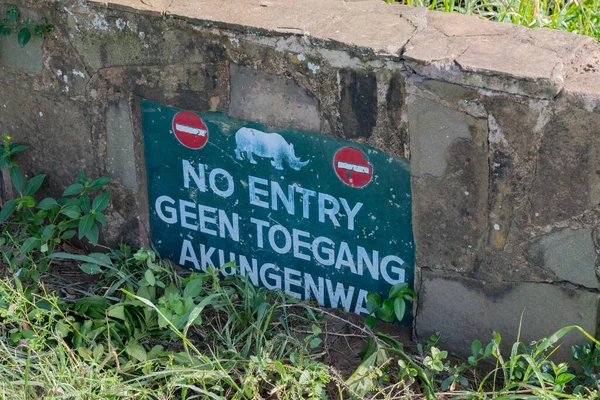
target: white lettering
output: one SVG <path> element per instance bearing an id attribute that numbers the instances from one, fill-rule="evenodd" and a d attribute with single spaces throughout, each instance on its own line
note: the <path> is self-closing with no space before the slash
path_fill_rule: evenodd
<path id="1" fill-rule="evenodd" d="M 212 229 L 206 226 L 207 223 L 212 224 L 216 227 L 217 223 L 216 214 L 217 210 L 216 208 L 205 206 L 200 204 L 198 205 L 199 217 L 199 230 L 203 233 L 205 233 L 213 236 L 217 236 L 217 232 L 216 229 Z"/>
<path id="2" fill-rule="evenodd" d="M 392 255 L 388 255 L 382 259 L 380 266 L 381 274 L 385 281 L 392 285 L 406 281 L 405 280 L 405 273 L 404 269 L 397 266 L 391 266 L 389 270 L 398 275 L 396 279 L 391 278 L 388 272 L 387 267 L 390 262 L 395 262 L 400 266 L 404 264 L 404 261 L 400 258 L 396 256 Z"/>
<path id="3" fill-rule="evenodd" d="M 210 172 L 209 177 L 209 183 L 212 190 L 217 195 L 225 198 L 229 197 L 233 194 L 234 190 L 234 186 L 233 177 L 225 170 L 220 168 L 216 168 Z M 221 176 L 225 178 L 227 185 L 226 189 L 224 190 L 219 189 L 216 184 L 217 176 Z"/>
<path id="4" fill-rule="evenodd" d="M 174 205 L 175 201 L 168 196 L 163 195 L 157 198 L 155 202 L 155 207 L 157 214 L 162 221 L 168 224 L 172 224 L 177 223 L 178 219 L 176 209 L 173 207 L 165 206 L 163 210 L 169 214 L 169 216 L 165 215 L 161 207 L 164 202 Z"/>
<path id="5" fill-rule="evenodd" d="M 354 230 L 354 221 L 357 214 L 362 207 L 363 205 L 364 204 L 359 202 L 355 204 L 355 205 L 351 210 L 345 198 L 340 198 L 340 201 L 343 207 L 347 214 L 348 218 L 348 229 L 350 230 Z"/>
<path id="6" fill-rule="evenodd" d="M 329 294 L 330 306 L 337 309 L 339 304 L 341 300 L 341 302 L 344 310 L 349 312 L 352 300 L 354 292 L 354 287 L 350 286 L 349 287 L 347 292 L 344 287 L 341 283 L 337 282 L 335 292 L 333 289 L 331 281 L 328 279 L 325 280 L 326 284 L 328 293 Z"/>
<path id="7" fill-rule="evenodd" d="M 193 249 L 192 243 L 188 240 L 184 239 L 182 245 L 181 253 L 180 254 L 179 265 L 184 266 L 188 260 L 193 263 L 195 270 L 200 270 L 200 269 L 196 255 Z"/>
<path id="8" fill-rule="evenodd" d="M 296 292 L 292 291 L 290 287 L 292 285 L 302 287 L 302 281 L 299 279 L 293 279 L 292 276 L 293 275 L 299 278 L 301 277 L 301 273 L 299 271 L 289 268 L 284 268 L 284 289 L 285 293 L 289 295 L 298 299 L 301 299 L 301 294 Z"/>
<path id="9" fill-rule="evenodd" d="M 292 246 L 291 237 L 289 231 L 281 225 L 273 225 L 269 230 L 268 236 L 270 245 L 272 249 L 276 252 L 280 254 L 285 254 L 289 252 Z M 278 232 L 282 232 L 284 239 L 284 245 L 280 247 L 276 242 L 275 235 Z"/>
<path id="10" fill-rule="evenodd" d="M 257 196 L 268 196 L 268 191 L 263 189 L 257 188 L 256 186 L 257 184 L 262 185 L 268 185 L 268 180 L 252 176 L 249 176 L 249 200 L 251 205 L 255 205 L 264 208 L 269 208 L 268 202 L 262 200 Z"/>
<path id="11" fill-rule="evenodd" d="M 250 221 L 256 225 L 257 229 L 257 246 L 260 248 L 264 248 L 264 242 L 263 227 L 268 227 L 269 223 L 265 221 L 258 219 L 255 218 L 251 218 Z"/>

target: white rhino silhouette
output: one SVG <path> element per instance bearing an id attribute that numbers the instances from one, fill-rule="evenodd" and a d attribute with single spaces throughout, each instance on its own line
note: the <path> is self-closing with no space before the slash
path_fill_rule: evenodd
<path id="1" fill-rule="evenodd" d="M 238 130 L 235 135 L 236 145 L 235 153 L 238 160 L 243 160 L 242 153 L 243 151 L 251 164 L 257 164 L 252 155 L 256 155 L 260 157 L 271 158 L 271 163 L 277 170 L 283 170 L 282 161 L 285 160 L 290 167 L 295 170 L 299 170 L 308 164 L 309 160 L 302 162 L 299 158 L 295 156 L 293 145 L 287 143 L 285 139 L 280 135 L 276 133 L 267 133 L 254 129 L 245 127 Z"/>

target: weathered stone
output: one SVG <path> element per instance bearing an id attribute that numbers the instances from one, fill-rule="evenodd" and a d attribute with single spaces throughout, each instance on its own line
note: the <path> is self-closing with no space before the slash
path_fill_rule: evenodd
<path id="1" fill-rule="evenodd" d="M 105 68 L 99 71 L 90 82 L 88 89 L 90 96 L 102 97 L 107 96 L 112 100 L 117 100 L 121 97 L 120 93 L 126 92 L 144 98 L 175 107 L 200 111 L 226 111 L 229 103 L 229 92 L 228 88 L 229 80 L 227 62 L 219 57 L 223 52 L 217 48 L 211 56 L 208 48 L 205 57 L 212 60 L 205 69 L 200 69 L 195 65 L 179 65 L 171 66 L 167 69 L 158 66 L 138 67 L 123 67 Z"/>
<path id="2" fill-rule="evenodd" d="M 477 37 L 486 36 L 494 36 L 503 35 L 516 32 L 523 29 L 522 27 L 507 23 L 491 22 L 470 16 L 452 13 L 433 11 L 426 14 L 427 18 L 428 26 L 440 31 L 447 36 Z"/>
<path id="3" fill-rule="evenodd" d="M 449 65 L 445 68 L 450 68 L 454 60 L 466 50 L 471 42 L 469 39 L 449 37 L 431 28 L 424 28 L 415 35 L 406 46 L 402 57 L 407 60 L 410 67 L 414 69 L 418 69 L 424 65 L 429 65 L 434 68 L 444 69 L 444 63 Z"/>
<path id="4" fill-rule="evenodd" d="M 575 109 L 567 105 L 554 116 L 551 122 L 546 125 L 540 149 L 535 180 L 532 188 L 530 217 L 535 225 L 546 225 L 565 220 L 583 213 L 584 211 L 600 204 L 600 175 L 598 166 L 600 165 L 600 115 Z"/>
<path id="5" fill-rule="evenodd" d="M 427 99 L 410 96 L 408 102 L 408 114 L 411 154 L 413 205 L 413 230 L 415 237 L 417 262 L 419 266 L 448 269 L 466 272 L 473 270 L 479 250 L 485 241 L 488 193 L 487 142 L 487 127 L 485 122 L 453 110 Z"/>
<path id="6" fill-rule="evenodd" d="M 593 336 L 597 335 L 599 295 L 590 291 L 565 288 L 557 285 L 538 283 L 487 283 L 471 279 L 455 278 L 428 271 L 422 271 L 422 280 L 419 292 L 419 301 L 415 329 L 418 339 L 424 341 L 432 334 L 441 331 L 448 348 L 463 353 L 467 352 L 473 340 L 481 340 L 484 344 L 491 340 L 493 330 L 501 334 L 503 351 L 509 351 L 520 330 L 520 340 L 525 343 L 543 338 L 568 325 L 579 325 Z M 556 355 L 561 359 L 570 359 L 570 346 L 581 342 L 585 337 L 574 331 L 564 337 Z"/>
<path id="7" fill-rule="evenodd" d="M 95 162 L 95 151 L 92 141 L 86 106 L 75 101 L 62 97 L 37 94 L 33 96 L 31 92 L 0 84 L 0 92 L 2 96 L 0 103 L 0 132 L 5 131 L 11 136 L 13 142 L 31 146 L 28 150 L 17 157 L 17 161 L 22 167 L 27 178 L 42 173 L 47 174 L 42 193 L 59 196 L 70 183 L 74 182 L 80 169 L 84 169 L 91 178 L 98 174 Z"/>
<path id="8" fill-rule="evenodd" d="M 463 71 L 478 74 L 467 77 L 465 83 L 475 86 L 495 89 L 511 93 L 526 94 L 537 97 L 546 98 L 554 97 L 562 89 L 563 81 L 561 62 L 556 53 L 548 50 L 525 43 L 517 43 L 513 40 L 502 38 L 492 38 L 476 41 L 462 54 L 455 60 Z M 505 56 L 510 53 L 510 57 Z"/>
<path id="9" fill-rule="evenodd" d="M 377 119 L 377 79 L 374 73 L 366 73 L 353 70 L 344 69 L 339 72 L 340 78 L 341 97 L 340 102 L 340 115 L 343 127 L 344 137 L 348 139 L 365 138 L 370 138 Z"/>
<path id="10" fill-rule="evenodd" d="M 591 229 L 562 229 L 544 236 L 537 240 L 529 247 L 528 252 L 530 261 L 534 264 L 540 265 L 554 273 L 557 281 L 567 281 L 579 285 L 591 288 L 598 288 L 598 282 L 595 265 L 596 253 Z"/>
<path id="11" fill-rule="evenodd" d="M 563 95 L 566 101 L 573 107 L 579 107 L 589 111 L 600 113 L 600 79 L 596 79 L 600 73 L 600 44 L 590 41 L 584 44 L 582 49 L 574 59 L 569 62 L 566 68 L 566 75 Z"/>
<path id="12" fill-rule="evenodd" d="M 434 177 L 442 177 L 445 173 L 447 165 L 447 159 L 446 152 L 450 145 L 459 140 L 470 140 L 472 136 L 469 124 L 469 117 L 443 106 L 430 100 L 411 96 L 408 101 L 408 108 L 409 130 L 411 138 L 411 174 L 416 177 L 427 175 Z"/>
<path id="13" fill-rule="evenodd" d="M 43 40 L 34 36 L 24 48 L 19 47 L 16 34 L 6 37 L 0 35 L 0 64 L 6 68 L 12 70 L 24 72 L 32 74 L 41 74 L 43 67 Z"/>
<path id="14" fill-rule="evenodd" d="M 229 108 L 229 114 L 233 117 L 263 123 L 275 128 L 294 129 L 317 132 L 320 128 L 320 115 L 317 101 L 314 97 L 302 88 L 283 78 L 266 74 L 246 67 L 231 64 L 231 102 Z"/>
<path id="15" fill-rule="evenodd" d="M 129 107 L 126 101 L 120 101 L 122 102 L 110 104 L 106 112 L 107 144 L 107 172 L 127 189 L 135 190 L 137 185 L 134 147 L 133 130 Z"/>
<path id="16" fill-rule="evenodd" d="M 402 9 L 396 5 L 380 4 L 373 2 L 347 3 L 342 0 L 325 1 L 319 0 L 305 0 L 301 2 L 290 2 L 286 0 L 248 1 L 244 3 L 244 13 L 239 12 L 239 4 L 220 1 L 216 7 L 214 2 L 198 2 L 190 3 L 184 0 L 164 1 L 154 1 L 151 7 L 132 0 L 111 1 L 111 6 L 131 7 L 148 10 L 157 14 L 165 12 L 185 18 L 192 22 L 209 21 L 213 24 L 227 25 L 248 26 L 273 32 L 304 35 L 310 35 L 320 39 L 333 40 L 337 42 L 368 48 L 377 53 L 397 55 L 416 29 L 409 22 L 399 16 Z M 345 23 L 348 19 L 353 19 L 353 24 Z M 354 29 L 358 25 L 362 29 Z"/>
<path id="17" fill-rule="evenodd" d="M 487 281 L 539 281 L 548 282 L 552 280 L 552 273 L 537 265 L 532 265 L 527 262 L 522 244 L 530 240 L 528 212 L 524 205 L 529 204 L 530 189 L 534 178 L 538 151 L 543 130 L 550 117 L 552 111 L 548 102 L 528 99 L 516 99 L 511 96 L 495 96 L 481 98 L 488 113 L 489 170 L 488 213 L 488 238 L 484 256 L 478 267 L 476 277 Z"/>
<path id="18" fill-rule="evenodd" d="M 182 31 L 175 29 L 169 29 L 161 22 L 133 14 L 122 15 L 118 18 L 97 10 L 89 10 L 83 13 L 70 12 L 68 20 L 68 29 L 71 42 L 87 65 L 91 68 L 96 70 L 104 67 L 134 65 L 148 65 L 188 64 L 206 62 L 205 53 L 207 40 L 197 35 L 192 31 Z"/>

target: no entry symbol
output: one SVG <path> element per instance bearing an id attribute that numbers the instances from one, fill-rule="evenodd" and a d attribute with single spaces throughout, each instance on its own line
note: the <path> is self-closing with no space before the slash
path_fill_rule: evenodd
<path id="1" fill-rule="evenodd" d="M 357 149 L 349 147 L 345 147 L 336 152 L 334 159 L 334 169 L 339 178 L 345 183 L 350 186 L 358 188 L 361 188 L 365 186 L 371 181 L 373 174 L 373 166 L 367 161 L 364 153 Z"/>
<path id="2" fill-rule="evenodd" d="M 194 113 L 185 111 L 184 112 L 180 112 L 173 118 L 173 132 L 181 144 L 191 149 L 200 149 L 208 142 L 208 130 L 201 118 Z"/>

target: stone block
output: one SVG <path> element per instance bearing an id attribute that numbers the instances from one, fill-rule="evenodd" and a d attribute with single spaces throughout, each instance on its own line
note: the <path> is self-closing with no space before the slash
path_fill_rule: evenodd
<path id="1" fill-rule="evenodd" d="M 98 173 L 96 162 L 96 150 L 93 144 L 86 105 L 63 97 L 46 96 L 38 93 L 34 95 L 29 91 L 0 84 L 0 92 L 2 96 L 0 103 L 0 132 L 5 131 L 12 137 L 12 142 L 29 145 L 30 149 L 18 155 L 17 159 L 27 177 L 42 173 L 48 174 L 41 193 L 59 197 L 67 186 L 75 182 L 79 170 L 83 168 L 90 177 L 95 177 Z"/>
<path id="2" fill-rule="evenodd" d="M 556 276 L 555 281 L 566 281 L 593 289 L 598 288 L 598 281 L 595 264 L 596 252 L 591 229 L 562 229 L 543 236 L 530 245 L 528 252 L 530 262 L 534 264 L 539 265 L 548 270 Z"/>
<path id="3" fill-rule="evenodd" d="M 99 71 L 89 83 L 88 88 L 91 97 L 101 99 L 108 99 L 118 101 L 121 97 L 120 93 L 130 93 L 136 96 L 179 108 L 203 112 L 208 111 L 226 111 L 229 103 L 229 92 L 228 87 L 229 81 L 227 61 L 220 57 L 224 54 L 220 50 L 216 50 L 211 54 L 208 49 L 204 56 L 211 61 L 201 67 L 195 64 L 189 65 L 176 65 L 166 68 L 159 66 L 137 66 L 105 68 Z"/>
<path id="4" fill-rule="evenodd" d="M 7 37 L 0 35 L 0 62 L 6 69 L 38 75 L 42 72 L 43 66 L 43 40 L 33 36 L 28 44 L 23 48 L 19 48 L 16 32 Z"/>
<path id="5" fill-rule="evenodd" d="M 229 114 L 233 117 L 263 123 L 274 128 L 293 129 L 316 132 L 320 131 L 320 114 L 317 100 L 308 92 L 295 84 L 284 78 L 234 64 L 230 65 L 231 74 L 231 97 L 229 109 Z"/>
<path id="6" fill-rule="evenodd" d="M 147 65 L 158 64 L 163 65 L 200 63 L 205 61 L 204 54 L 206 39 L 192 30 L 184 31 L 169 28 L 160 20 L 150 18 L 132 13 L 121 14 L 117 17 L 109 15 L 104 11 L 88 9 L 85 13 L 69 11 L 67 27 L 71 42 L 87 66 L 95 70 L 106 67 L 132 65 Z"/>
<path id="7" fill-rule="evenodd" d="M 342 122 L 344 138 L 349 139 L 354 139 L 363 138 L 368 139 L 371 135 L 376 124 L 377 118 L 378 101 L 377 98 L 377 79 L 374 73 L 369 73 L 347 69 L 339 71 L 341 96 L 340 103 L 340 117 Z"/>
<path id="8" fill-rule="evenodd" d="M 408 114 L 411 154 L 411 164 L 413 203 L 413 230 L 415 237 L 417 262 L 419 266 L 448 269 L 464 272 L 473 270 L 478 251 L 484 242 L 486 229 L 488 189 L 487 127 L 484 121 L 445 107 L 433 101 L 415 96 L 410 96 L 408 102 Z"/>
<path id="9" fill-rule="evenodd" d="M 110 104 L 106 111 L 107 149 L 107 170 L 110 176 L 126 188 L 133 190 L 137 188 L 137 184 L 134 145 L 133 129 L 128 102 L 123 100 L 119 102 Z"/>
<path id="10" fill-rule="evenodd" d="M 541 144 L 531 196 L 531 221 L 538 226 L 544 226 L 578 216 L 600 203 L 600 124 L 600 115 L 571 107 L 567 104 L 563 109 L 556 112 L 551 121 L 546 126 Z"/>
<path id="11" fill-rule="evenodd" d="M 472 342 L 477 339 L 485 343 L 489 342 L 494 331 L 502 335 L 503 351 L 508 351 L 517 337 L 522 314 L 521 341 L 526 342 L 543 338 L 568 325 L 579 325 L 593 336 L 597 335 L 599 294 L 586 290 L 572 289 L 551 284 L 539 283 L 502 283 L 492 284 L 464 278 L 455 278 L 429 271 L 422 271 L 422 281 L 419 291 L 415 328 L 418 339 L 423 342 L 432 334 L 442 331 L 442 335 L 446 340 L 445 346 L 458 353 L 469 354 Z M 565 336 L 557 353 L 558 358 L 565 360 L 570 359 L 570 345 L 581 343 L 585 338 L 578 332 L 574 331 Z"/>

